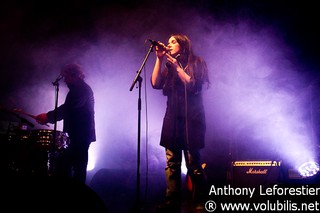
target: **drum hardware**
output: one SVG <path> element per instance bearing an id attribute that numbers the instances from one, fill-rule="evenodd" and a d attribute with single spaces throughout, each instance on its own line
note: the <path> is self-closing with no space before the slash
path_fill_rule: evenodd
<path id="1" fill-rule="evenodd" d="M 31 130 L 30 137 L 31 140 L 37 147 L 46 149 L 51 150 L 52 148 L 56 148 L 57 150 L 66 149 L 68 146 L 70 142 L 69 138 L 67 133 L 56 130 L 56 135 L 55 139 L 56 141 L 54 143 L 54 130 L 42 129 L 39 129 L 35 130 Z"/>
<path id="2" fill-rule="evenodd" d="M 53 168 L 56 166 L 56 160 L 63 152 L 63 150 L 67 149 L 70 141 L 67 133 L 60 131 L 56 131 L 55 143 L 54 140 L 54 130 L 44 129 L 37 129 L 28 131 L 24 130 L 17 130 L 13 132 L 11 136 L 10 147 L 11 151 L 10 157 L 8 160 L 8 169 L 11 173 L 19 175 L 36 176 L 51 176 L 55 173 Z"/>
<path id="3" fill-rule="evenodd" d="M 19 175 L 35 176 L 52 175 L 54 174 L 53 169 L 55 166 L 55 159 L 66 149 L 67 149 L 70 142 L 68 134 L 57 130 L 42 129 L 28 130 L 27 126 L 34 127 L 34 125 L 26 119 L 19 115 L 22 114 L 37 120 L 35 116 L 20 109 L 7 110 L 0 106 L 0 110 L 15 116 L 20 120 L 19 125 L 9 129 L 8 130 L 4 140 L 6 140 L 6 144 L 10 148 L 6 165 L 8 168 L 8 172 Z M 48 127 L 50 125 L 44 124 Z"/>

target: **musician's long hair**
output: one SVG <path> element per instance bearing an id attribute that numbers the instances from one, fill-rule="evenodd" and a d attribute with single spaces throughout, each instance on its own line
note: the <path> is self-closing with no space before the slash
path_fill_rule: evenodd
<path id="1" fill-rule="evenodd" d="M 202 83 L 207 85 L 207 89 L 209 87 L 211 83 L 210 83 L 208 71 L 207 66 L 205 62 L 202 57 L 194 55 L 191 42 L 189 38 L 185 35 L 178 33 L 176 34 L 171 34 L 170 37 L 174 37 L 179 44 L 180 46 L 180 55 L 179 60 L 183 67 L 187 67 L 186 71 L 190 76 L 193 79 L 198 79 L 202 80 Z M 199 68 L 199 72 L 194 71 Z M 200 76 L 195 76 L 195 75 L 199 75 Z"/>

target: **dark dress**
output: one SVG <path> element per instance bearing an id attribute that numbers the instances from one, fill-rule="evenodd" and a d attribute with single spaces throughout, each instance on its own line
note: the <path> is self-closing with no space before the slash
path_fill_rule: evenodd
<path id="1" fill-rule="evenodd" d="M 204 107 L 201 93 L 203 80 L 199 69 L 195 69 L 194 77 L 191 83 L 186 86 L 179 78 L 176 71 L 171 70 L 171 68 L 168 64 L 166 68 L 168 73 L 164 78 L 155 88 L 158 89 L 163 89 L 163 93 L 167 98 L 167 105 L 162 128 L 160 145 L 171 150 L 200 149 L 205 146 L 205 134 L 206 128 Z M 188 74 L 188 69 L 186 71 Z"/>

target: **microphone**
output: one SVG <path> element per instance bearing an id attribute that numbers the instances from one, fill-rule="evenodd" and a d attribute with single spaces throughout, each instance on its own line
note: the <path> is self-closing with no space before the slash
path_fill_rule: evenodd
<path id="1" fill-rule="evenodd" d="M 53 85 L 57 85 L 60 80 L 63 79 L 63 76 L 60 74 L 56 79 L 54 82 L 52 82 Z"/>
<path id="2" fill-rule="evenodd" d="M 168 47 L 162 44 L 161 44 L 157 41 L 150 39 L 148 40 L 153 44 L 151 45 L 157 46 L 161 49 L 167 52 L 169 52 L 170 51 Z"/>

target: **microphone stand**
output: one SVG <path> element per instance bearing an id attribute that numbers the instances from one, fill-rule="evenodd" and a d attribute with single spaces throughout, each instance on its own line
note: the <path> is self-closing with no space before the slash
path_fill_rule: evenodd
<path id="1" fill-rule="evenodd" d="M 53 144 L 51 149 L 48 154 L 48 175 L 50 176 L 54 175 L 54 166 L 56 150 L 56 143 L 57 121 L 57 114 L 58 102 L 59 86 L 59 82 L 62 78 L 61 75 L 53 82 L 52 83 L 54 87 L 55 85 L 55 97 L 54 116 L 54 123 L 53 136 L 52 141 L 53 139 Z"/>
<path id="2" fill-rule="evenodd" d="M 151 44 L 149 49 L 142 63 L 142 64 L 137 72 L 136 76 L 134 79 L 130 89 L 131 92 L 133 88 L 136 83 L 138 82 L 139 95 L 138 98 L 138 134 L 137 153 L 137 169 L 136 192 L 136 201 L 135 206 L 133 212 L 139 212 L 140 210 L 140 145 L 141 125 L 141 83 L 143 79 L 142 78 L 140 75 L 143 68 L 152 50 L 155 45 L 153 44 Z"/>

